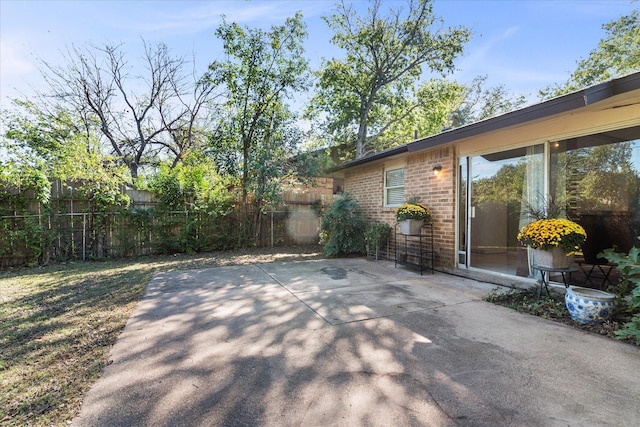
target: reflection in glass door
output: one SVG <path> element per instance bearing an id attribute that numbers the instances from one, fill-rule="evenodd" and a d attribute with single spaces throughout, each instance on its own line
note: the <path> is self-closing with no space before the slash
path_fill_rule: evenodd
<path id="1" fill-rule="evenodd" d="M 635 245 L 640 247 L 640 242 L 637 238 L 640 234 L 640 126 L 582 136 L 550 143 L 549 180 L 549 189 L 551 197 L 564 206 L 567 216 L 581 225 L 587 231 L 587 241 L 581 247 L 583 261 L 587 264 L 605 263 L 606 259 L 597 257 L 599 253 L 608 248 L 621 252 L 627 252 Z"/>
<path id="2" fill-rule="evenodd" d="M 466 240 L 462 246 L 459 240 L 459 248 L 466 249 L 466 266 L 513 275 L 529 276 L 526 250 L 519 245 L 516 238 L 518 230 L 526 221 L 526 204 L 535 206 L 542 202 L 544 191 L 544 145 L 538 145 L 496 153 L 471 157 L 468 166 L 469 175 L 468 204 L 466 214 L 469 233 L 464 234 Z"/>

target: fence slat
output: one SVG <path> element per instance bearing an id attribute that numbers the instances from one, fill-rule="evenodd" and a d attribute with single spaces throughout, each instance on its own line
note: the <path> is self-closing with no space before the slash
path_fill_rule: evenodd
<path id="1" fill-rule="evenodd" d="M 248 237 L 259 246 L 278 246 L 294 244 L 309 244 L 318 242 L 319 219 L 311 209 L 296 205 L 295 209 L 274 210 L 261 216 L 260 236 L 242 236 L 248 226 L 241 226 L 240 213 L 236 212 L 224 217 L 186 211 L 166 212 L 161 218 L 148 211 L 136 214 L 130 212 L 107 214 L 99 225 L 90 212 L 79 212 L 4 216 L 0 217 L 0 230 L 4 231 L 0 236 L 0 269 L 52 260 L 86 259 L 96 259 L 108 257 L 128 257 L 164 253 L 197 252 L 220 250 L 237 247 Z M 34 250 L 34 241 L 42 242 L 40 250 Z"/>

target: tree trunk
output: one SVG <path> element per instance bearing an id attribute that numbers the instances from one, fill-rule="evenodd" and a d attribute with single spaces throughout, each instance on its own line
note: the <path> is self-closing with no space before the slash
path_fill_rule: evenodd
<path id="1" fill-rule="evenodd" d="M 367 128 L 366 124 L 362 120 L 359 126 L 357 138 L 356 143 L 356 153 L 355 158 L 358 159 L 364 157 L 365 153 L 365 148 Z"/>

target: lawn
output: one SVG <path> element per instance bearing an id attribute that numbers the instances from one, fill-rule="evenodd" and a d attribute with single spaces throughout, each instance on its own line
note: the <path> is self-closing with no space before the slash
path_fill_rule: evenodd
<path id="1" fill-rule="evenodd" d="M 323 258 L 319 247 L 312 246 L 211 253 L 188 256 L 145 257 L 132 260 L 101 262 L 76 262 L 0 273 L 0 424 L 4 426 L 37 426 L 66 425 L 79 411 L 83 396 L 100 375 L 108 359 L 109 352 L 126 323 L 152 275 L 157 272 L 228 265 L 303 259 Z"/>

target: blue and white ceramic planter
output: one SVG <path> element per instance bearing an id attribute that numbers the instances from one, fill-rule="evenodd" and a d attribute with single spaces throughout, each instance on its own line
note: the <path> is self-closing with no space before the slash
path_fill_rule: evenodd
<path id="1" fill-rule="evenodd" d="M 571 286 L 567 290 L 565 296 L 565 304 L 573 320 L 583 324 L 599 324 L 610 318 L 615 305 L 615 295 L 610 293 L 594 289 Z"/>

